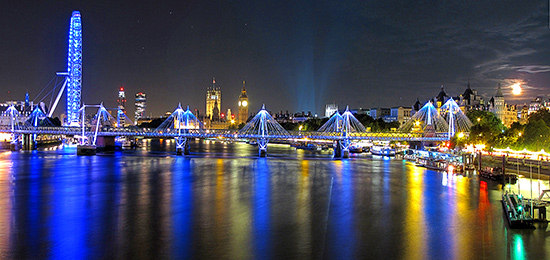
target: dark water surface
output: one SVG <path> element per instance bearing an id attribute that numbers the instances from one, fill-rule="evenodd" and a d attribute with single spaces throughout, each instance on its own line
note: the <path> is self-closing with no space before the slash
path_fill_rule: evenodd
<path id="1" fill-rule="evenodd" d="M 76 147 L 69 147 L 29 152 L 0 152 L 0 259 L 17 259 L 525 259 L 550 259 L 550 229 L 544 226 L 534 230 L 511 230 L 505 222 L 500 202 L 501 186 L 491 182 L 480 181 L 477 176 L 460 176 L 427 170 L 401 160 L 359 155 L 347 160 L 332 160 L 329 152 L 307 152 L 280 145 L 269 146 L 269 158 L 257 158 L 257 147 L 242 143 L 196 142 L 192 145 L 193 156 L 174 156 L 173 142 L 152 140 L 143 149 L 86 157 L 76 157 Z"/>

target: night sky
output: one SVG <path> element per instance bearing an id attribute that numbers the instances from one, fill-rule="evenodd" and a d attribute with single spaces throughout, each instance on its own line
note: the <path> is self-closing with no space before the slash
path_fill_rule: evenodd
<path id="1" fill-rule="evenodd" d="M 386 1 L 294 1 L 149 1 L 145 4 L 132 1 L 1 1 L 0 10 L 0 101 L 23 100 L 26 90 L 34 100 L 57 72 L 66 70 L 69 21 L 73 10 L 81 11 L 83 24 L 83 102 L 89 104 L 103 102 L 109 107 L 115 107 L 119 87 L 124 86 L 128 100 L 128 112 L 133 120 L 133 98 L 136 92 L 145 92 L 148 96 L 148 114 L 158 115 L 175 109 L 178 103 L 205 111 L 205 89 L 212 84 L 212 76 L 222 90 L 222 110 L 229 108 L 236 112 L 238 94 L 245 79 L 252 111 L 257 111 L 264 102 L 269 110 L 310 111 L 323 115 L 325 103 L 336 103 L 341 107 L 364 108 L 377 107 L 410 106 L 419 98 L 422 102 L 437 95 L 443 83 L 447 93 L 455 96 L 463 93 L 469 78 L 472 87 L 488 98 L 495 94 L 498 83 L 502 84 L 506 99 L 512 103 L 524 103 L 539 95 L 550 94 L 550 32 L 548 1 Z M 522 81 L 523 93 L 519 96 L 512 96 L 510 86 L 516 81 Z"/>

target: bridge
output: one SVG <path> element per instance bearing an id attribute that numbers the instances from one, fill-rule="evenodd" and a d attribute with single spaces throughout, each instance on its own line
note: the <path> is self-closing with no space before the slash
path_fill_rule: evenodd
<path id="1" fill-rule="evenodd" d="M 37 107 L 24 123 L 17 123 L 18 111 L 12 107 L 8 108 L 11 125 L 0 125 L 0 132 L 10 134 L 15 148 L 22 139 L 28 142 L 35 142 L 37 135 L 56 135 L 78 137 L 80 141 L 80 146 L 90 147 L 95 150 L 98 137 L 133 137 L 156 138 L 174 138 L 176 142 L 176 154 L 190 154 L 189 139 L 220 138 L 234 140 L 245 139 L 258 141 L 259 156 L 267 156 L 267 145 L 269 141 L 288 142 L 305 139 L 312 140 L 326 140 L 334 142 L 334 157 L 349 157 L 349 144 L 354 140 L 403 141 L 447 141 L 450 135 L 446 132 L 427 135 L 423 133 L 401 132 L 392 132 L 378 133 L 366 132 L 365 128 L 347 109 L 342 115 L 336 113 L 317 131 L 287 131 L 266 111 L 265 106 L 240 130 L 218 129 L 204 129 L 204 125 L 194 115 L 188 108 L 184 111 L 180 104 L 170 116 L 156 129 L 129 127 L 117 127 L 117 120 L 112 117 L 103 105 L 83 105 L 79 112 L 82 116 L 78 123 L 83 126 L 52 126 L 45 114 Z M 88 123 L 85 119 L 85 108 L 98 108 L 97 114 Z"/>
<path id="2" fill-rule="evenodd" d="M 203 125 L 187 107 L 186 111 L 179 105 L 165 122 L 155 129 L 137 128 L 138 127 L 119 128 L 121 116 L 126 116 L 119 108 L 117 112 L 117 119 L 113 118 L 103 104 L 93 105 L 81 104 L 82 46 L 82 20 L 79 11 L 73 11 L 71 18 L 69 35 L 67 72 L 58 72 L 56 76 L 64 76 L 65 80 L 50 110 L 47 114 L 37 105 L 28 117 L 23 120 L 14 105 L 8 108 L 4 116 L 8 117 L 9 125 L 0 125 L 0 133 L 11 133 L 12 146 L 16 150 L 21 142 L 29 144 L 26 148 L 31 149 L 35 147 L 37 136 L 61 136 L 78 138 L 80 148 L 94 154 L 98 138 L 131 137 L 158 138 L 174 138 L 176 142 L 176 154 L 190 154 L 189 140 L 196 138 L 216 138 L 257 140 L 260 156 L 267 156 L 267 146 L 270 141 L 289 142 L 302 139 L 334 141 L 334 157 L 348 157 L 351 142 L 357 140 L 404 141 L 447 141 L 458 131 L 468 131 L 471 124 L 451 98 L 438 112 L 429 102 L 400 128 L 400 132 L 380 133 L 367 132 L 365 128 L 348 109 L 343 113 L 335 113 L 318 131 L 306 132 L 294 132 L 285 130 L 268 112 L 264 107 L 241 130 L 205 129 Z M 63 126 L 54 126 L 49 120 L 66 88 L 67 90 L 66 114 L 69 116 Z M 91 121 L 86 120 L 86 108 L 98 108 L 95 116 Z M 448 122 L 440 115 L 442 111 L 448 115 Z"/>

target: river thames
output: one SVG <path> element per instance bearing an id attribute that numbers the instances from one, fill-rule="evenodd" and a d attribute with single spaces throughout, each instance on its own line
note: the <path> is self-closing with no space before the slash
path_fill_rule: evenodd
<path id="1" fill-rule="evenodd" d="M 333 160 L 329 151 L 317 152 L 299 150 L 283 145 L 269 145 L 267 158 L 257 158 L 257 147 L 243 143 L 227 143 L 208 141 L 192 142 L 192 156 L 176 156 L 173 140 L 145 140 L 143 148 L 93 156 L 76 156 L 76 147 L 59 147 L 29 152 L 0 151 L 0 258 L 5 259 L 527 259 L 550 259 L 550 227 L 540 225 L 534 230 L 509 229 L 505 220 L 501 203 L 502 186 L 497 183 L 481 180 L 475 175 L 463 176 L 424 169 L 404 160 L 366 155 L 352 155 L 351 159 Z"/>

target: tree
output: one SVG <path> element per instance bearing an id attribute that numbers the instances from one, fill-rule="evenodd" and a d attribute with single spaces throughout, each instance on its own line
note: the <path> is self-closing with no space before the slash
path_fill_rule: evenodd
<path id="1" fill-rule="evenodd" d="M 546 125 L 549 126 L 550 126 L 550 112 L 546 109 L 539 109 L 539 110 L 533 113 L 528 116 L 528 121 L 531 122 L 537 121 L 539 120 L 543 120 Z"/>
<path id="2" fill-rule="evenodd" d="M 525 125 L 525 129 L 524 132 L 519 139 L 519 141 L 523 146 L 529 150 L 534 151 L 539 151 L 542 149 L 549 150 L 550 144 L 550 129 L 542 119 L 536 121 L 532 121 L 531 118 L 529 123 Z"/>
<path id="3" fill-rule="evenodd" d="M 469 143 L 482 143 L 493 146 L 497 142 L 499 134 L 503 132 L 505 128 L 502 124 L 500 120 L 492 113 L 487 111 L 477 110 L 470 110 L 467 114 L 468 118 L 474 123 L 470 130 Z"/>
<path id="4" fill-rule="evenodd" d="M 494 145 L 499 148 L 505 148 L 509 147 L 517 150 L 521 150 L 523 149 L 523 145 L 519 141 L 519 139 L 523 134 L 525 128 L 526 127 L 518 122 L 514 122 L 511 126 L 502 133 L 498 134 L 494 143 Z"/>

